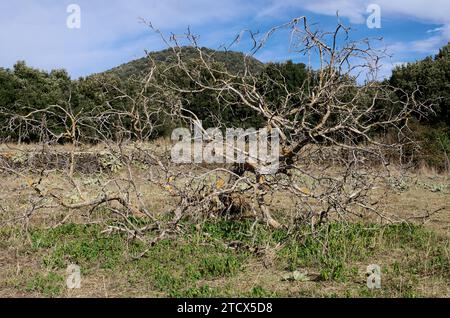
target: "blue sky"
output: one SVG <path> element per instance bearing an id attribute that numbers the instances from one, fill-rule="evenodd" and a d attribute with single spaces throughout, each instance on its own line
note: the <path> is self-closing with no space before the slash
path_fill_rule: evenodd
<path id="1" fill-rule="evenodd" d="M 345 24 L 352 26 L 354 38 L 383 37 L 382 45 L 392 54 L 392 58 L 385 60 L 381 75 L 387 77 L 394 65 L 416 60 L 435 53 L 450 40 L 450 1 L 446 0 L 313 0 L 262 0 L 250 1 L 228 0 L 219 1 L 211 0 L 73 0 L 22 0 L 10 1 L 2 0 L 0 4 L 0 67 L 11 67 L 18 60 L 25 60 L 28 65 L 47 70 L 58 68 L 66 68 L 73 78 L 103 71 L 120 64 L 144 56 L 144 50 L 152 51 L 165 48 L 165 44 L 138 19 L 143 18 L 166 33 L 183 33 L 187 27 L 200 36 L 199 45 L 214 48 L 230 43 L 239 32 L 245 29 L 264 32 L 273 26 L 287 22 L 294 18 L 306 15 L 311 23 L 316 23 L 321 29 L 328 30 L 336 24 L 336 10 Z M 304 61 L 290 50 L 288 33 L 279 33 L 256 56 L 264 62 L 289 60 Z M 81 29 L 68 29 L 66 23 L 68 5 L 74 3 L 81 7 Z M 378 4 L 381 9 L 381 29 L 369 29 L 365 23 L 369 14 L 366 10 L 370 4 Z M 245 45 L 239 45 L 235 49 L 245 50 Z"/>

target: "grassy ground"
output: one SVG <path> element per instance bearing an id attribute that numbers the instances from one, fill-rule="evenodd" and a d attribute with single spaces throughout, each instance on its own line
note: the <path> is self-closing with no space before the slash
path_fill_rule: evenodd
<path id="1" fill-rule="evenodd" d="M 58 208 L 39 211 L 25 228 L 23 223 L 10 221 L 15 217 L 22 215 L 29 204 L 29 193 L 27 182 L 9 174 L 1 175 L 0 203 L 0 297 L 183 297 L 215 297 L 219 296 L 256 297 L 450 297 L 450 181 L 448 176 L 428 175 L 421 173 L 403 177 L 402 182 L 393 184 L 388 197 L 383 197 L 382 208 L 411 223 L 380 224 L 374 221 L 347 223 L 335 222 L 317 229 L 313 236 L 310 228 L 302 228 L 292 234 L 284 230 L 272 230 L 248 220 L 235 221 L 223 220 L 210 221 L 197 227 L 187 224 L 182 225 L 182 234 L 160 241 L 141 258 L 133 258 L 147 249 L 140 241 L 130 240 L 119 234 L 104 234 L 105 226 L 98 221 L 111 220 L 103 217 L 100 210 L 92 218 Z M 153 187 L 145 188 L 143 181 L 136 180 L 152 210 L 162 211 L 174 202 Z M 66 288 L 67 268 L 70 264 L 80 265 L 82 280 L 80 290 Z M 374 263 L 381 267 L 381 289 L 371 290 L 367 287 L 367 267 Z M 96 178 L 92 175 L 78 175 L 77 180 L 85 197 L 96 197 L 95 188 Z M 280 195 L 273 200 L 276 213 L 283 214 L 294 208 L 284 196 Z M 57 191 L 71 188 L 55 175 L 46 181 Z M 75 194 L 67 193 L 67 198 Z"/>
<path id="2" fill-rule="evenodd" d="M 8 227 L 1 230 L 2 265 L 0 287 L 0 296 L 72 297 L 83 296 L 106 297 L 158 297 L 162 296 L 179 297 L 210 297 L 214 296 L 257 297 L 325 297 L 411 297 L 450 296 L 450 259 L 448 238 L 424 227 L 405 224 L 384 226 L 358 223 L 352 224 L 333 223 L 319 230 L 315 237 L 289 234 L 284 230 L 268 230 L 260 225 L 252 229 L 250 222 L 221 221 L 217 223 L 205 223 L 202 228 L 187 228 L 184 236 L 161 241 L 142 258 L 133 261 L 132 256 L 140 254 L 146 247 L 137 242 L 129 242 L 118 234 L 106 236 L 99 225 L 66 224 L 54 229 L 34 229 L 25 237 L 17 230 Z M 82 289 L 69 291 L 65 286 L 67 264 L 76 263 L 81 267 Z M 379 264 L 382 269 L 382 289 L 370 291 L 366 285 L 366 269 L 369 264 Z M 294 271 L 302 272 L 301 278 L 296 280 L 288 274 Z"/>

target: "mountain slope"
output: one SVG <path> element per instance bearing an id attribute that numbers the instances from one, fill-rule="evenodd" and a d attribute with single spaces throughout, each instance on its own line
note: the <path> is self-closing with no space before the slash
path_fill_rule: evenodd
<path id="1" fill-rule="evenodd" d="M 243 72 L 244 68 L 244 54 L 240 52 L 228 51 L 218 51 L 206 48 L 202 48 L 203 52 L 212 57 L 215 62 L 222 63 L 229 72 L 236 74 Z M 144 57 L 121 65 L 106 72 L 107 73 L 113 73 L 119 76 L 119 78 L 124 79 L 128 78 L 131 76 L 138 76 L 146 70 L 148 63 L 148 57 Z M 152 52 L 148 55 L 157 62 L 169 63 L 174 59 L 172 49 L 167 49 L 162 51 Z M 251 72 L 254 73 L 258 73 L 263 70 L 265 64 L 252 57 L 248 57 L 247 61 Z M 187 59 L 194 58 L 197 56 L 196 48 L 191 47 L 183 47 L 182 51 Z"/>

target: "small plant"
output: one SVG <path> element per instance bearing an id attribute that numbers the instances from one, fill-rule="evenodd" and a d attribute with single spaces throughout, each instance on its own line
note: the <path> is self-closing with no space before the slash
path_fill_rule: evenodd
<path id="1" fill-rule="evenodd" d="M 449 185 L 440 183 L 436 184 L 432 183 L 433 184 L 423 183 L 419 183 L 423 188 L 430 191 L 431 192 L 437 193 L 440 192 L 444 192 L 449 189 L 450 189 L 450 187 Z"/>
<path id="2" fill-rule="evenodd" d="M 388 179 L 388 184 L 389 182 L 390 187 L 400 192 L 404 192 L 409 190 L 410 187 L 408 183 L 405 179 L 401 178 L 398 178 L 392 177 Z"/>
<path id="3" fill-rule="evenodd" d="M 174 291 L 170 293 L 169 292 L 170 297 L 200 298 L 213 297 L 215 296 L 215 291 L 208 286 L 209 285 L 203 285 L 205 286 L 198 287 L 194 287 L 190 288 L 185 291 Z"/>
<path id="4" fill-rule="evenodd" d="M 276 297 L 276 294 L 267 290 L 261 286 L 257 285 L 258 286 L 253 287 L 250 292 L 248 296 L 254 298 L 263 298 L 272 297 Z"/>
<path id="5" fill-rule="evenodd" d="M 11 158 L 11 159 L 13 163 L 22 165 L 26 163 L 28 160 L 28 155 L 26 153 L 20 152 L 16 154 L 14 154 Z"/>
<path id="6" fill-rule="evenodd" d="M 308 276 L 308 272 L 306 271 L 301 271 L 295 270 L 297 271 L 290 272 L 284 275 L 283 276 L 283 280 L 286 281 L 294 281 L 305 282 L 310 280 Z"/>
<path id="7" fill-rule="evenodd" d="M 116 156 L 108 152 L 105 152 L 100 154 L 99 161 L 102 168 L 105 169 L 109 170 L 114 173 L 118 172 L 123 166 L 123 165 L 119 158 Z"/>

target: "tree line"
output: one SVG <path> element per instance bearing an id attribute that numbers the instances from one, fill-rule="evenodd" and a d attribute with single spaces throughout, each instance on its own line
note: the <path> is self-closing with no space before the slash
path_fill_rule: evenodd
<path id="1" fill-rule="evenodd" d="M 109 116 L 117 116 L 117 120 L 129 127 L 130 133 L 138 129 L 135 121 L 150 120 L 145 111 L 129 113 L 128 109 L 133 109 L 141 102 L 129 97 L 141 95 L 142 79 L 139 73 L 148 66 L 149 59 L 158 63 L 173 63 L 165 52 L 142 59 L 133 64 L 122 66 L 107 72 L 73 80 L 65 70 L 55 70 L 48 72 L 29 67 L 22 61 L 16 63 L 12 69 L 0 68 L 0 138 L 10 141 L 35 142 L 42 138 L 42 134 L 36 130 L 37 124 L 32 127 L 13 125 L 13 119 L 15 115 L 26 116 L 31 114 L 35 123 L 44 122 L 55 135 L 61 134 L 60 142 L 65 142 L 68 128 L 68 123 L 64 109 L 70 109 L 70 114 L 94 118 L 98 115 L 109 111 Z M 434 57 L 428 57 L 424 60 L 396 67 L 391 77 L 383 82 L 403 90 L 397 95 L 398 100 L 414 94 L 419 101 L 433 105 L 434 112 L 430 114 L 419 114 L 412 117 L 412 137 L 421 142 L 422 148 L 420 159 L 431 165 L 441 168 L 448 164 L 448 157 L 450 153 L 450 52 L 449 43 Z M 173 72 L 158 74 L 160 80 L 170 86 L 185 87 L 190 88 L 181 97 L 184 108 L 202 120 L 205 127 L 214 127 L 218 123 L 240 127 L 259 127 L 265 122 L 246 107 L 222 107 L 222 100 L 228 96 L 218 96 L 214 90 L 206 90 L 199 87 L 185 74 L 178 74 L 175 67 Z M 255 87 L 265 91 L 266 103 L 282 106 L 290 92 L 309 89 L 315 85 L 314 71 L 303 64 L 294 62 L 260 64 L 252 59 L 250 71 L 257 73 Z M 222 76 L 221 70 L 231 70 L 239 82 L 243 65 L 236 62 L 242 56 L 230 55 L 222 55 L 216 60 L 215 75 L 207 72 L 201 75 L 207 80 L 215 81 Z M 172 129 L 180 124 L 171 119 L 163 113 L 159 113 L 151 118 L 160 123 L 147 132 L 143 127 L 139 133 L 149 139 L 169 135 Z M 92 129 L 87 124 L 82 127 L 84 136 L 99 134 L 102 130 Z M 146 87 L 146 94 L 150 103 L 155 90 L 150 87 Z M 391 102 L 381 103 L 377 107 L 382 108 L 397 107 Z M 351 100 L 353 92 L 349 91 L 341 92 Z M 38 112 L 53 105 L 59 105 L 50 111 Z M 295 100 L 289 99 L 289 103 L 301 103 L 301 99 Z M 120 113 L 133 115 L 120 117 Z M 124 110 L 115 113 L 111 110 Z M 193 59 L 191 63 L 198 63 Z M 226 100 L 232 104 L 233 100 Z"/>
<path id="2" fill-rule="evenodd" d="M 399 66 L 395 68 L 389 82 L 393 86 L 398 87 L 409 93 L 416 91 L 415 98 L 422 102 L 432 104 L 433 113 L 422 116 L 412 118 L 413 138 L 419 141 L 422 148 L 421 155 L 422 159 L 430 165 L 441 168 L 449 169 L 450 143 L 450 42 L 447 45 L 440 49 L 439 53 L 433 57 L 429 56 L 423 60 Z"/>

